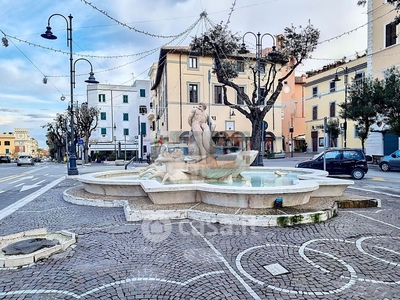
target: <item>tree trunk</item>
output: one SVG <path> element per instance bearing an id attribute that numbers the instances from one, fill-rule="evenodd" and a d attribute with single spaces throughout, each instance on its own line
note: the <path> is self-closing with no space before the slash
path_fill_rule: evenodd
<path id="1" fill-rule="evenodd" d="M 261 143 L 261 121 L 263 120 L 257 120 L 260 118 L 256 118 L 252 120 L 251 119 L 252 127 L 252 131 L 250 140 L 251 142 L 251 147 L 249 147 L 253 150 L 260 151 Z M 253 162 L 251 165 L 253 166 L 257 166 L 258 164 L 258 160 L 259 158 L 257 157 Z M 257 155 L 262 155 L 263 157 L 263 153 L 259 152 L 259 154 Z"/>

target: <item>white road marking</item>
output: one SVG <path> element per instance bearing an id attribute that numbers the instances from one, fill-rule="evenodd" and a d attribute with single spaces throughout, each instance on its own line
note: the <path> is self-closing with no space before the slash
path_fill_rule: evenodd
<path id="1" fill-rule="evenodd" d="M 23 180 L 27 179 L 31 179 L 35 176 L 25 176 L 27 177 L 23 177 L 14 181 L 8 183 L 10 184 L 14 184 Z"/>
<path id="2" fill-rule="evenodd" d="M 53 187 L 58 184 L 63 180 L 65 179 L 65 176 L 62 176 L 54 181 L 38 190 L 31 194 L 16 202 L 0 211 L 0 220 L 11 214 L 26 204 L 30 202 Z"/>

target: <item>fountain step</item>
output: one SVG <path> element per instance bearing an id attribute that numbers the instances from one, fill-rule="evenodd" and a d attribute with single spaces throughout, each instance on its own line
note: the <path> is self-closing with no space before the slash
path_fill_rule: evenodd
<path id="1" fill-rule="evenodd" d="M 186 219 L 215 223 L 244 226 L 288 226 L 313 223 L 324 221 L 334 217 L 338 211 L 338 203 L 347 203 L 351 202 L 356 203 L 374 202 L 379 207 L 379 200 L 358 196 L 346 194 L 334 197 L 311 197 L 308 203 L 299 206 L 285 207 L 277 209 L 273 208 L 263 208 L 259 209 L 227 207 L 195 202 L 180 204 L 167 204 L 159 205 L 155 204 L 147 197 L 129 197 L 107 196 L 97 195 L 88 193 L 81 187 L 74 187 L 64 191 L 64 200 L 81 205 L 89 205 L 103 207 L 111 207 L 120 206 L 124 208 L 125 214 L 127 221 L 181 220 Z M 363 204 L 359 207 L 366 207 Z"/>

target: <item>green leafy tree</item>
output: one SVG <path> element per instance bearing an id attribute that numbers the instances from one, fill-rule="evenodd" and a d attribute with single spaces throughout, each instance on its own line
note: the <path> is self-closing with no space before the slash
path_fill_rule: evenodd
<path id="1" fill-rule="evenodd" d="M 398 136 L 400 136 L 400 72 L 398 68 L 392 67 L 384 72 L 384 78 L 383 82 L 384 88 L 384 96 L 383 107 L 381 108 L 381 112 L 384 117 L 384 123 L 389 126 L 392 132 Z"/>
<path id="2" fill-rule="evenodd" d="M 296 28 L 292 26 L 284 29 L 284 34 L 280 36 L 278 43 L 278 52 L 275 47 L 260 59 L 265 65 L 265 76 L 260 84 L 263 92 L 260 96 L 260 106 L 258 102 L 258 68 L 254 54 L 242 55 L 239 54 L 241 37 L 228 30 L 226 26 L 218 25 L 212 28 L 198 37 L 194 37 L 190 45 L 192 50 L 202 55 L 207 55 L 212 56 L 214 61 L 213 72 L 216 74 L 218 82 L 223 85 L 224 94 L 223 98 L 224 104 L 235 109 L 245 116 L 251 123 L 252 127 L 251 140 L 251 148 L 259 151 L 262 138 L 261 124 L 267 112 L 271 110 L 283 88 L 283 83 L 295 70 L 316 48 L 320 33 L 310 24 L 305 27 Z M 244 91 L 234 80 L 238 75 L 236 64 L 237 60 L 245 61 L 252 72 L 252 90 L 247 95 Z M 236 104 L 235 99 L 230 101 L 227 97 L 227 87 L 235 90 L 238 97 L 246 106 Z M 286 72 L 280 72 L 281 68 L 288 63 Z M 281 73 L 283 75 L 278 78 Z"/>
<path id="3" fill-rule="evenodd" d="M 365 141 L 368 136 L 370 126 L 376 122 L 379 117 L 379 113 L 382 109 L 383 95 L 383 87 L 382 82 L 377 79 L 373 80 L 370 76 L 361 81 L 356 81 L 351 84 L 348 89 L 348 97 L 346 102 L 339 104 L 341 110 L 338 115 L 342 118 L 352 120 L 357 123 L 357 132 L 360 139 L 363 151 L 365 148 Z"/>
<path id="4" fill-rule="evenodd" d="M 340 128 L 339 121 L 335 119 L 329 119 L 326 126 L 327 126 L 326 131 L 328 133 L 330 142 L 330 147 L 335 147 L 337 146 L 336 141 L 339 136 L 340 132 Z"/>

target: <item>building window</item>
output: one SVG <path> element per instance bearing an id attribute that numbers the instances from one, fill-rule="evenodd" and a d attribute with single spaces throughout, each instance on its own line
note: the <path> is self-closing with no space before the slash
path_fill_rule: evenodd
<path id="1" fill-rule="evenodd" d="M 129 114 L 127 113 L 123 113 L 123 121 L 129 121 Z"/>
<path id="2" fill-rule="evenodd" d="M 107 131 L 106 132 L 106 128 L 101 128 L 101 133 L 102 135 L 106 135 Z"/>
<path id="3" fill-rule="evenodd" d="M 189 57 L 189 68 L 192 69 L 197 69 L 198 67 L 198 62 L 197 57 Z"/>
<path id="4" fill-rule="evenodd" d="M 260 97 L 260 98 L 264 95 L 265 91 L 265 88 L 261 88 L 259 89 Z M 265 105 L 265 98 L 263 99 L 261 99 L 259 105 Z M 258 102 L 258 99 L 257 100 Z"/>
<path id="5" fill-rule="evenodd" d="M 128 136 L 129 134 L 129 128 L 124 128 L 123 131 L 124 136 Z"/>
<path id="6" fill-rule="evenodd" d="M 237 61 L 237 72 L 243 72 L 241 73 L 245 72 L 245 65 L 244 61 Z"/>
<path id="7" fill-rule="evenodd" d="M 361 72 L 356 72 L 355 76 L 353 81 L 358 85 L 363 83 L 365 76 L 365 75 L 364 71 L 359 71 Z"/>
<path id="8" fill-rule="evenodd" d="M 324 137 L 319 137 L 319 142 L 318 146 L 320 147 L 324 147 Z M 328 153 L 330 153 L 329 151 Z"/>
<path id="9" fill-rule="evenodd" d="M 198 84 L 189 84 L 189 102 L 192 103 L 198 103 Z"/>
<path id="10" fill-rule="evenodd" d="M 214 103 L 217 104 L 221 104 L 223 103 L 223 99 L 222 94 L 223 96 L 223 90 L 222 86 L 214 86 Z"/>
<path id="11" fill-rule="evenodd" d="M 329 117 L 335 117 L 336 113 L 336 107 L 335 102 L 331 102 L 329 105 Z"/>
<path id="12" fill-rule="evenodd" d="M 140 124 L 141 128 L 140 129 L 140 134 L 146 136 L 146 122 L 145 124 L 144 122 Z"/>
<path id="13" fill-rule="evenodd" d="M 4 146 L 10 146 L 10 141 L 4 141 Z"/>
<path id="14" fill-rule="evenodd" d="M 312 97 L 318 97 L 318 87 L 316 86 L 312 88 Z"/>
<path id="15" fill-rule="evenodd" d="M 128 95 L 123 95 L 123 103 L 128 103 Z"/>
<path id="16" fill-rule="evenodd" d="M 312 109 L 312 120 L 317 120 L 318 118 L 318 113 L 317 115 L 318 109 L 318 107 L 317 106 L 313 106 Z"/>
<path id="17" fill-rule="evenodd" d="M 240 98 L 239 97 L 238 93 L 237 96 L 236 103 L 239 105 L 244 105 L 244 100 Z M 245 93 L 245 87 L 239 87 L 239 90 L 244 93 Z"/>
<path id="18" fill-rule="evenodd" d="M 98 96 L 99 102 L 105 102 L 105 94 L 99 94 Z"/>
<path id="19" fill-rule="evenodd" d="M 8 149 L 4 149 L 7 150 L 5 152 L 6 154 L 10 154 L 10 149 L 6 148 Z"/>
<path id="20" fill-rule="evenodd" d="M 225 124 L 225 130 L 228 131 L 234 131 L 235 129 L 235 122 L 233 121 L 226 121 Z"/>
<path id="21" fill-rule="evenodd" d="M 359 129 L 358 125 L 355 125 L 354 128 L 354 138 L 359 138 L 359 134 L 357 133 L 359 133 Z"/>
<path id="22" fill-rule="evenodd" d="M 147 113 L 147 107 L 144 105 L 140 105 L 139 108 L 139 113 L 143 115 Z"/>
<path id="23" fill-rule="evenodd" d="M 266 69 L 266 64 L 264 62 L 260 62 L 260 71 L 261 73 L 265 73 Z"/>
<path id="24" fill-rule="evenodd" d="M 140 89 L 140 97 L 146 97 L 146 94 L 145 89 Z"/>
<path id="25" fill-rule="evenodd" d="M 106 112 L 101 112 L 100 115 L 100 119 L 102 120 L 106 120 Z"/>
<path id="26" fill-rule="evenodd" d="M 332 93 L 336 91 L 336 82 L 335 81 L 331 81 L 330 84 L 330 92 Z"/>
<path id="27" fill-rule="evenodd" d="M 392 23 L 387 24 L 385 30 L 385 47 L 389 47 L 396 44 L 397 35 L 396 32 L 396 23 L 394 22 L 390 22 Z"/>

